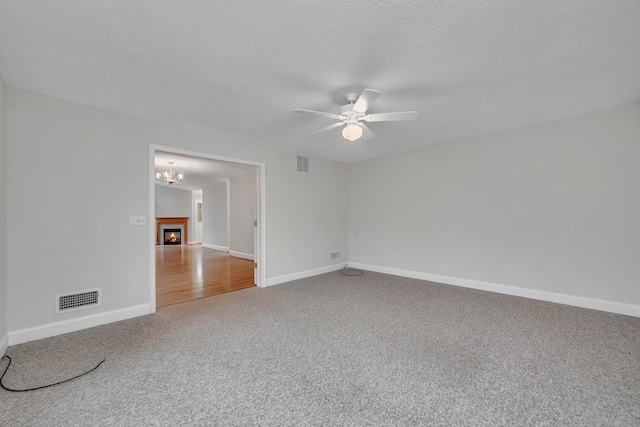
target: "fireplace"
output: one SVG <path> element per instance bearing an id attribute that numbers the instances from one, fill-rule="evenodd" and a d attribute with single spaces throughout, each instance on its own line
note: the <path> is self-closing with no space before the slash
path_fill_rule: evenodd
<path id="1" fill-rule="evenodd" d="M 164 230 L 169 229 L 175 229 L 178 227 L 182 227 L 177 231 L 181 231 L 180 235 L 176 234 L 176 237 L 179 237 L 180 242 L 176 243 L 169 243 L 167 244 L 188 245 L 188 217 L 156 217 L 156 245 L 165 245 L 166 240 Z"/>
<path id="2" fill-rule="evenodd" d="M 179 228 L 163 228 L 164 235 L 163 244 L 166 245 L 181 245 L 181 236 L 182 230 Z"/>

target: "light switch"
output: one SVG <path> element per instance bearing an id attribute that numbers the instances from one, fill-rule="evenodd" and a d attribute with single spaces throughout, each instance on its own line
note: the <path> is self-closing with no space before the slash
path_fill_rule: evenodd
<path id="1" fill-rule="evenodd" d="M 130 216 L 130 225 L 135 226 L 142 226 L 146 225 L 146 216 Z"/>

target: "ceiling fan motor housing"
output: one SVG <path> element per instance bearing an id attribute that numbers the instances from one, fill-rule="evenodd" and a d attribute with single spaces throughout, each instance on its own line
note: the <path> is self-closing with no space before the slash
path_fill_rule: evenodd
<path id="1" fill-rule="evenodd" d="M 353 107 L 358 98 L 359 95 L 355 93 L 349 93 L 345 96 L 348 103 L 348 104 L 341 106 L 339 110 L 339 114 L 342 115 L 353 110 Z"/>
<path id="2" fill-rule="evenodd" d="M 347 101 L 351 104 L 355 103 L 357 100 L 359 96 L 358 94 L 354 93 L 349 93 L 345 95 Z"/>

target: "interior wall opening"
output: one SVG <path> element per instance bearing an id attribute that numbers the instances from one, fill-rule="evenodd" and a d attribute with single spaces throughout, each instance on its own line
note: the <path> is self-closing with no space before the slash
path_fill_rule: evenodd
<path id="1" fill-rule="evenodd" d="M 254 286 L 264 286 L 265 279 L 264 270 L 264 164 L 168 147 L 151 145 L 149 166 L 151 175 L 149 201 L 150 223 L 157 222 L 157 227 L 150 226 L 150 283 L 150 296 L 152 307 L 157 308 Z M 170 168 L 181 175 L 181 182 L 166 182 L 164 171 Z M 165 229 L 176 230 L 179 225 L 182 231 L 179 242 L 169 234 L 169 244 L 165 244 Z M 161 223 L 163 228 L 158 232 Z"/>

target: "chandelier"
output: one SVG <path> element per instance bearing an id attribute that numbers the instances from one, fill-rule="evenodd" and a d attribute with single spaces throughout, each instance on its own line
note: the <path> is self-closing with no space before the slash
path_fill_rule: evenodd
<path id="1" fill-rule="evenodd" d="M 181 171 L 177 171 L 177 172 L 172 169 L 173 162 L 169 162 L 169 168 L 162 171 L 156 170 L 155 175 L 156 182 L 161 183 L 169 184 L 170 185 L 175 184 L 179 185 L 182 184 L 184 177 L 184 173 Z"/>

